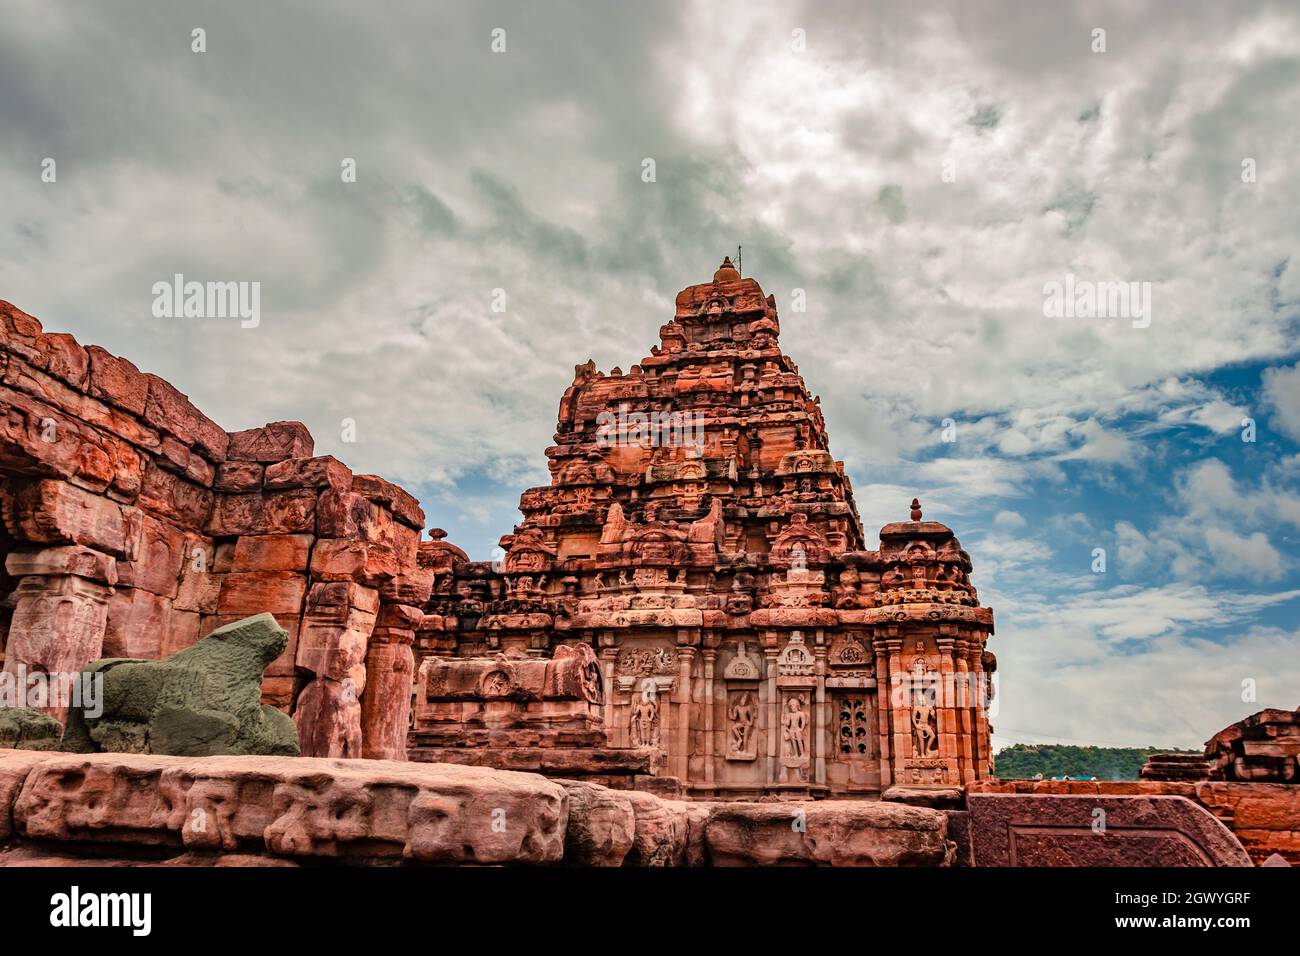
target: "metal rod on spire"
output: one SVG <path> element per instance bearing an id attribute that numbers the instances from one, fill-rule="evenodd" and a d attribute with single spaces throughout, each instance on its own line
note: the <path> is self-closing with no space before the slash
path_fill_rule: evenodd
<path id="1" fill-rule="evenodd" d="M 736 268 L 739 275 L 743 276 L 742 265 L 743 262 L 742 257 L 742 252 L 743 246 L 738 245 L 737 252 Z"/>

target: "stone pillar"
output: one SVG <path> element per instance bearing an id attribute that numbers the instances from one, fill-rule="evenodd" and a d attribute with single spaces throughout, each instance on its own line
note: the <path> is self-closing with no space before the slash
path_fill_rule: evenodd
<path id="1" fill-rule="evenodd" d="M 778 651 L 775 646 L 764 646 L 766 662 L 766 677 L 764 684 L 766 688 L 767 698 L 766 702 L 767 726 L 766 734 L 767 752 L 765 783 L 770 785 L 777 782 L 777 771 L 781 733 L 781 727 L 779 710 L 780 706 L 780 697 L 777 687 L 777 663 Z"/>
<path id="2" fill-rule="evenodd" d="M 689 734 L 691 725 L 690 712 L 692 704 L 691 670 L 696 648 L 681 645 L 677 649 L 678 667 L 677 685 L 674 696 L 676 703 L 675 709 L 676 726 L 672 728 L 674 735 L 674 752 L 670 764 L 673 768 L 673 775 L 686 782 L 689 776 L 688 769 L 690 750 Z M 661 714 L 669 709 L 661 707 Z"/>
<path id="3" fill-rule="evenodd" d="M 309 593 L 299 639 L 296 664 L 300 672 L 306 672 L 310 681 L 299 696 L 293 714 L 304 756 L 362 757 L 362 710 L 360 701 L 366 685 L 366 654 L 379 603 L 378 590 L 347 582 L 316 583 Z"/>
<path id="4" fill-rule="evenodd" d="M 614 692 L 614 681 L 618 650 L 616 646 L 605 643 L 603 639 L 599 654 L 604 686 L 604 703 L 602 716 L 611 747 L 627 747 L 630 742 L 626 740 L 622 725 L 617 719 Z"/>
<path id="5" fill-rule="evenodd" d="M 815 661 L 815 677 L 813 729 L 809 741 L 813 760 L 812 769 L 813 782 L 824 785 L 826 781 L 826 749 L 827 707 L 825 685 L 827 661 L 827 649 L 823 643 L 819 630 L 817 643 L 813 650 Z"/>
<path id="6" fill-rule="evenodd" d="M 56 687 L 65 685 L 90 662 L 101 658 L 107 623 L 107 608 L 117 579 L 115 558 L 76 545 L 10 554 L 6 561 L 7 574 L 21 579 L 14 593 L 16 601 L 10 625 L 3 670 L 14 675 L 43 673 L 57 679 Z M 68 701 L 61 695 L 37 708 L 64 722 Z"/>
<path id="7" fill-rule="evenodd" d="M 936 696 L 939 755 L 953 772 L 946 775 L 946 782 L 957 783 L 959 779 L 958 767 L 959 763 L 957 705 L 952 692 L 954 680 L 954 639 L 947 636 L 939 636 L 936 641 L 940 657 L 939 691 Z"/>
<path id="8" fill-rule="evenodd" d="M 974 727 L 968 645 L 965 640 L 957 640 L 956 645 L 956 664 L 957 668 L 955 689 L 957 697 L 955 705 L 959 723 L 958 730 L 958 749 L 960 782 L 964 783 L 973 778 L 973 735 Z"/>
<path id="9" fill-rule="evenodd" d="M 414 628 L 423 615 L 419 607 L 395 604 L 383 604 L 375 628 L 371 635 L 366 657 L 365 691 L 362 697 L 362 756 L 373 759 L 407 760 L 406 740 L 410 724 L 410 711 L 415 670 L 413 650 Z"/>
<path id="10" fill-rule="evenodd" d="M 902 783 L 911 782 L 904 777 L 901 767 L 913 754 L 913 747 L 911 727 L 911 695 L 910 676 L 904 670 L 901 660 L 902 639 L 892 636 L 885 641 L 889 658 L 890 685 L 889 690 L 889 705 L 891 712 L 892 746 L 893 757 L 892 776 L 895 782 Z"/>
<path id="11" fill-rule="evenodd" d="M 704 740 L 704 766 L 705 784 L 713 785 L 715 778 L 715 756 L 714 715 L 716 703 L 714 697 L 714 670 L 717 653 L 716 649 L 703 649 L 702 653 L 703 659 L 703 675 L 704 687 L 702 709 Z"/>
<path id="12" fill-rule="evenodd" d="M 882 791 L 893 783 L 892 765 L 893 753 L 891 734 L 891 718 L 892 714 L 890 701 L 891 673 L 883 644 L 873 639 L 872 646 L 875 654 L 876 698 L 876 709 L 878 725 L 878 745 L 880 772 L 880 783 Z"/>
<path id="13" fill-rule="evenodd" d="M 973 685 L 976 707 L 974 714 L 974 735 L 972 741 L 972 752 L 976 767 L 976 779 L 988 778 L 987 767 L 991 754 L 991 742 L 989 738 L 988 714 L 985 706 L 986 694 L 985 681 L 989 679 L 983 668 L 983 635 L 976 633 L 971 642 L 971 659 L 973 667 Z"/>

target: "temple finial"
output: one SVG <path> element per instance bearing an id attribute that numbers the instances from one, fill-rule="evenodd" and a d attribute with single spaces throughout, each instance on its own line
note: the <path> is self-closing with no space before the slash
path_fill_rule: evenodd
<path id="1" fill-rule="evenodd" d="M 729 256 L 725 256 L 722 264 L 715 273 L 713 279 L 714 283 L 738 281 L 740 279 L 740 275 L 733 264 Z"/>
<path id="2" fill-rule="evenodd" d="M 914 498 L 911 503 L 911 519 L 913 522 L 922 520 L 922 512 L 919 500 L 920 499 Z"/>

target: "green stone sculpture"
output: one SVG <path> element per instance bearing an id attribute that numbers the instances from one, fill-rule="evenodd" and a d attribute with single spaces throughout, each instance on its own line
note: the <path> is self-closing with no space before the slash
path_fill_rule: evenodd
<path id="1" fill-rule="evenodd" d="M 15 707 L 2 707 L 0 711 L 0 748 L 45 751 L 56 751 L 60 749 L 60 738 L 64 729 L 57 719 L 37 710 Z"/>
<path id="2" fill-rule="evenodd" d="M 89 664 L 84 673 L 102 678 L 102 712 L 95 716 L 85 707 L 70 709 L 61 749 L 71 752 L 119 752 L 198 756 L 221 755 L 300 755 L 296 726 L 286 714 L 261 703 L 262 672 L 287 647 L 288 633 L 266 612 L 220 627 L 190 647 L 161 660 L 105 659 Z"/>

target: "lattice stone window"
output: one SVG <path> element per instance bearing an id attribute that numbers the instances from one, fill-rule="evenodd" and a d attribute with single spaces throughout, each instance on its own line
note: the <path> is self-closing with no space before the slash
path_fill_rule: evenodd
<path id="1" fill-rule="evenodd" d="M 868 702 L 865 697 L 844 696 L 838 699 L 839 726 L 838 743 L 840 753 L 843 757 L 868 756 L 872 753 L 871 734 L 871 725 Z"/>

